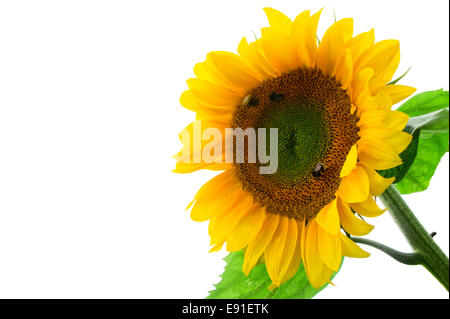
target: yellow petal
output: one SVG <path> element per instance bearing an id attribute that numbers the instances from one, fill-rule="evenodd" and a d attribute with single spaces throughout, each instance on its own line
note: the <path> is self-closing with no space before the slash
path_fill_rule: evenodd
<path id="1" fill-rule="evenodd" d="M 249 242 L 253 239 L 260 230 L 262 226 L 266 216 L 264 210 L 260 205 L 256 204 L 248 211 L 242 219 L 237 223 L 235 228 L 227 239 L 227 251 L 237 251 L 247 246 Z"/>
<path id="2" fill-rule="evenodd" d="M 346 159 L 340 173 L 340 177 L 342 178 L 348 175 L 356 166 L 357 160 L 357 156 L 358 154 L 356 145 L 357 144 L 353 145 L 351 149 L 347 155 Z"/>
<path id="3" fill-rule="evenodd" d="M 222 243 L 214 245 L 209 251 L 210 253 L 212 252 L 216 252 L 221 250 L 223 246 L 224 241 L 223 243 L 222 241 Z"/>
<path id="4" fill-rule="evenodd" d="M 333 271 L 338 271 L 341 263 L 342 258 L 341 247 L 341 242 L 339 234 L 331 234 L 326 231 L 322 230 L 322 228 L 318 226 L 318 247 L 321 258 L 326 265 Z"/>
<path id="5" fill-rule="evenodd" d="M 352 97 L 352 101 L 355 103 L 360 104 L 360 97 L 364 92 L 369 90 L 368 87 L 370 79 L 375 75 L 374 70 L 371 68 L 365 68 L 360 71 L 355 73 L 353 84 Z"/>
<path id="6" fill-rule="evenodd" d="M 351 204 L 351 207 L 359 214 L 366 217 L 375 217 L 379 216 L 384 213 L 387 209 L 380 209 L 372 196 L 369 196 L 367 200 L 362 202 L 358 203 Z"/>
<path id="7" fill-rule="evenodd" d="M 307 32 L 305 40 L 305 47 L 307 52 L 308 52 L 310 59 L 310 65 L 315 67 L 318 54 L 317 37 L 317 30 L 322 10 L 322 9 L 317 12 L 311 17 L 311 22 L 309 26 L 309 30 Z"/>
<path id="8" fill-rule="evenodd" d="M 408 147 L 412 140 L 412 135 L 409 134 L 405 132 L 398 132 L 398 133 L 386 139 L 386 142 L 394 148 L 397 153 L 401 153 L 402 152 Z"/>
<path id="9" fill-rule="evenodd" d="M 358 163 L 358 165 L 362 167 L 366 172 L 369 178 L 370 188 L 370 193 L 375 196 L 378 196 L 382 194 L 386 189 L 388 187 L 392 184 L 395 179 L 394 177 L 390 178 L 385 178 L 380 175 L 373 169 L 370 166 L 363 162 Z"/>
<path id="10" fill-rule="evenodd" d="M 216 82 L 217 80 L 210 72 L 207 66 L 206 62 L 199 62 L 201 63 L 196 63 L 193 70 L 196 77 L 202 79 L 213 82 Z"/>
<path id="11" fill-rule="evenodd" d="M 285 225 L 286 235 L 285 237 L 280 236 L 279 240 L 285 242 L 278 242 L 277 234 L 278 230 L 274 235 L 271 242 L 268 246 L 265 253 L 266 267 L 271 280 L 278 286 L 283 282 L 282 279 L 284 278 L 292 259 L 297 243 L 298 229 L 297 222 L 294 218 L 281 217 L 287 221 L 287 227 L 285 222 L 278 224 L 280 225 Z"/>
<path id="12" fill-rule="evenodd" d="M 407 148 L 410 143 L 412 139 L 411 135 L 405 132 L 399 131 L 394 129 L 382 128 L 370 128 L 366 129 L 361 129 L 358 134 L 367 141 L 368 139 L 374 143 L 379 140 L 382 140 L 392 147 L 396 153 L 400 153 Z"/>
<path id="13" fill-rule="evenodd" d="M 361 236 L 365 235 L 369 233 L 373 230 L 374 226 L 367 223 L 360 219 L 353 213 L 348 205 L 340 199 L 338 199 L 338 208 L 341 224 L 347 233 L 357 236 Z"/>
<path id="14" fill-rule="evenodd" d="M 268 245 L 264 254 L 265 258 L 265 262 L 267 271 L 271 279 L 275 284 L 279 285 L 280 281 L 280 266 L 284 257 L 283 252 L 286 246 L 287 242 L 287 237 L 289 230 L 289 218 L 281 215 L 277 230 L 274 234 L 272 239 Z M 291 255 L 287 257 L 292 257 L 293 249 Z"/>
<path id="15" fill-rule="evenodd" d="M 244 36 L 240 42 L 237 50 L 241 57 L 257 71 L 262 79 L 266 79 L 277 76 L 277 74 L 270 66 L 265 59 L 262 54 L 258 48 L 258 44 L 262 41 L 256 41 L 249 46 Z"/>
<path id="16" fill-rule="evenodd" d="M 280 263 L 279 275 L 278 276 L 281 285 L 283 279 L 289 268 L 296 249 L 299 233 L 298 232 L 298 224 L 296 219 L 290 217 L 289 224 L 288 233 L 286 239 L 286 243 L 283 252 L 282 259 Z"/>
<path id="17" fill-rule="evenodd" d="M 273 69 L 277 71 L 279 74 L 290 71 L 296 67 L 296 53 L 289 38 L 282 37 L 271 28 L 262 28 L 261 31 L 261 38 L 262 44 L 267 61 Z"/>
<path id="18" fill-rule="evenodd" d="M 277 10 L 270 8 L 264 8 L 270 24 L 270 28 L 263 28 L 261 31 L 261 40 L 265 55 L 271 67 L 279 73 L 287 72 L 296 68 L 296 54 L 295 49 L 291 40 L 291 33 L 292 21 L 286 16 Z"/>
<path id="19" fill-rule="evenodd" d="M 223 196 L 217 197 L 217 195 L 213 195 L 214 193 L 210 195 L 213 199 L 208 200 L 202 199 L 196 200 L 192 208 L 190 216 L 192 220 L 200 222 L 205 221 L 214 217 L 221 213 L 226 211 L 235 205 L 236 201 L 236 198 L 239 193 L 240 189 L 235 187 L 228 187 L 228 189 L 224 187 Z"/>
<path id="20" fill-rule="evenodd" d="M 317 39 L 316 37 L 318 24 L 320 16 L 322 9 L 311 17 L 310 16 L 310 11 L 305 11 L 299 14 L 294 21 L 292 27 L 291 35 L 293 44 L 297 54 L 296 65 L 298 67 L 304 66 L 309 67 L 313 67 L 315 64 L 317 53 Z"/>
<path id="21" fill-rule="evenodd" d="M 203 199 L 205 196 L 210 198 L 212 194 L 217 194 L 226 184 L 229 188 L 230 184 L 236 184 L 240 181 L 237 179 L 233 170 L 229 170 L 231 171 L 226 171 L 214 177 L 204 184 L 195 195 L 194 199 Z"/>
<path id="22" fill-rule="evenodd" d="M 308 225 L 307 230 L 305 246 L 305 266 L 309 270 L 306 272 L 309 280 L 312 286 L 317 289 L 327 283 L 332 274 L 332 270 L 328 268 L 322 259 L 319 252 L 318 243 L 318 226 L 314 219 Z"/>
<path id="23" fill-rule="evenodd" d="M 293 253 L 291 261 L 287 270 L 285 274 L 282 278 L 281 283 L 285 282 L 294 276 L 297 272 L 299 266 L 301 262 L 301 238 L 302 232 L 304 228 L 304 223 L 302 222 L 296 222 L 297 226 L 297 239 L 296 241 L 294 253 Z"/>
<path id="24" fill-rule="evenodd" d="M 359 246 L 346 236 L 344 234 L 340 233 L 342 249 L 342 253 L 344 256 L 356 258 L 365 258 L 370 256 L 371 255 L 367 252 L 361 249 Z"/>
<path id="25" fill-rule="evenodd" d="M 369 67 L 373 69 L 375 73 L 370 82 L 370 88 L 373 93 L 376 93 L 378 88 L 388 83 L 392 78 L 398 66 L 400 57 L 399 45 L 399 41 L 395 40 L 385 40 L 377 43 L 365 51 L 355 63 L 355 71 L 357 72 L 367 67 Z"/>
<path id="26" fill-rule="evenodd" d="M 343 178 L 339 187 L 338 192 L 340 197 L 344 200 L 349 203 L 360 202 L 364 200 L 368 197 L 369 193 L 369 180 L 367 175 L 365 171 L 361 167 L 357 166 L 349 173 L 349 175 Z"/>
<path id="27" fill-rule="evenodd" d="M 292 25 L 291 36 L 294 47 L 297 48 L 296 53 L 296 67 L 305 66 L 310 66 L 311 59 L 309 53 L 306 49 L 307 43 L 306 43 L 310 38 L 313 35 L 309 33 L 312 31 L 308 28 L 310 24 L 311 19 L 309 10 L 301 13 L 296 17 Z M 314 34 L 314 39 L 315 41 L 316 34 Z"/>
<path id="28" fill-rule="evenodd" d="M 231 233 L 239 222 L 243 217 L 247 211 L 251 208 L 252 204 L 252 197 L 245 193 L 241 192 L 232 206 L 228 207 L 228 209 L 223 211 L 215 217 L 211 219 L 209 225 L 208 230 L 211 240 L 211 245 L 220 244 L 227 240 Z"/>
<path id="29" fill-rule="evenodd" d="M 219 51 L 214 52 L 210 52 L 207 56 L 207 61 L 210 60 L 213 65 L 219 70 L 222 76 L 222 79 L 224 79 L 233 85 L 237 87 L 249 90 L 259 85 L 263 78 L 254 70 L 248 65 L 244 61 L 240 56 L 229 52 Z"/>
<path id="30" fill-rule="evenodd" d="M 302 230 L 300 234 L 300 238 L 301 242 L 300 241 L 301 247 L 301 258 L 304 264 L 305 270 L 307 273 L 308 271 L 308 269 L 306 265 L 305 253 L 306 249 L 305 250 L 306 244 L 306 238 L 307 230 L 306 221 L 304 218 L 303 221 L 301 223 Z"/>
<path id="31" fill-rule="evenodd" d="M 349 48 L 352 56 L 353 61 L 357 61 L 357 60 L 361 55 L 362 53 L 372 46 L 375 40 L 374 30 L 373 29 L 372 30 L 360 34 L 349 40 L 346 44 L 346 48 Z"/>
<path id="32" fill-rule="evenodd" d="M 339 217 L 336 204 L 336 200 L 334 199 L 328 204 L 320 210 L 315 219 L 318 225 L 323 229 L 331 234 L 337 234 L 340 228 L 340 224 Z"/>
<path id="33" fill-rule="evenodd" d="M 190 88 L 193 95 L 198 99 L 203 102 L 211 105 L 215 105 L 218 109 L 220 106 L 224 109 L 229 109 L 229 107 L 234 107 L 239 104 L 242 98 L 242 94 L 240 95 L 234 93 L 226 88 L 222 85 L 208 81 L 196 78 L 192 78 L 187 80 L 188 87 Z"/>
<path id="34" fill-rule="evenodd" d="M 366 111 L 361 113 L 360 119 L 357 125 L 362 129 L 367 128 L 383 128 L 392 129 L 400 131 L 404 129 L 409 119 L 408 115 L 402 112 L 396 111 L 370 110 L 372 111 Z"/>
<path id="35" fill-rule="evenodd" d="M 261 256 L 265 250 L 267 246 L 271 240 L 278 226 L 279 222 L 279 215 L 275 214 L 268 214 L 260 230 L 256 236 L 249 244 L 245 252 L 244 260 L 242 269 L 245 275 L 247 276 L 256 264 L 258 260 Z"/>
<path id="36" fill-rule="evenodd" d="M 216 171 L 220 171 L 229 170 L 233 168 L 233 165 L 228 163 L 214 163 L 210 164 L 200 163 L 181 163 L 176 163 L 176 167 L 173 171 L 174 173 L 185 174 L 194 172 L 202 169 L 206 169 Z"/>
<path id="37" fill-rule="evenodd" d="M 398 85 L 396 84 L 394 85 L 388 85 L 383 88 L 383 89 L 386 93 L 390 95 L 393 104 L 395 104 L 399 102 L 408 97 L 416 91 L 416 89 L 412 87 L 402 85 Z"/>
<path id="38" fill-rule="evenodd" d="M 325 33 L 319 47 L 318 58 L 318 67 L 325 73 L 323 74 L 331 75 L 335 67 L 341 56 L 344 52 L 345 47 L 345 43 L 352 37 L 353 31 L 353 19 L 347 18 L 338 21 L 331 26 Z"/>
<path id="39" fill-rule="evenodd" d="M 358 157 L 361 161 L 366 163 L 372 167 L 373 169 L 380 170 L 388 169 L 402 164 L 401 159 L 395 149 L 385 142 L 379 139 L 373 139 L 369 140 L 361 139 L 357 142 L 358 148 Z"/>
<path id="40" fill-rule="evenodd" d="M 282 33 L 290 33 L 292 23 L 291 19 L 279 11 L 275 9 L 267 7 L 263 8 L 265 12 L 269 22 L 271 28 L 273 28 Z"/>
<path id="41" fill-rule="evenodd" d="M 371 110 L 379 110 L 390 111 L 392 106 L 392 100 L 390 96 L 384 91 L 379 91 L 375 96 L 369 95 L 367 95 L 363 96 L 361 106 L 363 106 L 364 110 L 368 111 Z"/>
<path id="42" fill-rule="evenodd" d="M 180 104 L 187 109 L 196 112 L 220 112 L 223 114 L 228 111 L 231 115 L 234 111 L 236 106 L 224 105 L 226 106 L 215 105 L 209 104 L 204 102 L 200 100 L 195 96 L 191 90 L 186 90 L 181 94 L 180 99 Z"/>
<path id="43" fill-rule="evenodd" d="M 350 50 L 346 49 L 340 60 L 337 64 L 333 72 L 333 73 L 343 89 L 347 89 L 351 84 L 353 77 L 353 64 Z"/>

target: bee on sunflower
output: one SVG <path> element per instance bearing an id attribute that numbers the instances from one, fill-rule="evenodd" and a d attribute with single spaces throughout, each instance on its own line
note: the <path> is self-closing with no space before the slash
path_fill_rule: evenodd
<path id="1" fill-rule="evenodd" d="M 312 287 L 318 288 L 329 282 L 332 273 L 339 269 L 343 256 L 361 258 L 370 256 L 349 238 L 348 234 L 358 236 L 367 235 L 374 227 L 359 217 L 375 217 L 385 212 L 375 203 L 374 196 L 380 195 L 395 179 L 381 177 L 376 171 L 393 168 L 403 163 L 399 155 L 411 141 L 411 136 L 403 131 L 409 117 L 405 113 L 390 110 L 393 105 L 411 95 L 415 88 L 390 83 L 400 61 L 399 41 L 393 40 L 375 41 L 373 30 L 353 36 L 353 20 L 348 18 L 337 21 L 327 30 L 319 44 L 316 33 L 321 11 L 311 15 L 309 11 L 302 12 L 293 21 L 281 12 L 270 8 L 264 8 L 270 26 L 262 29 L 260 38 L 249 44 L 244 37 L 239 43 L 236 54 L 228 52 L 209 52 L 205 61 L 194 65 L 195 77 L 187 81 L 189 89 L 182 93 L 180 100 L 183 107 L 196 112 L 196 119 L 202 122 L 202 132 L 209 128 L 218 129 L 226 137 L 226 128 L 278 128 L 278 168 L 274 174 L 260 174 L 263 162 L 179 161 L 174 171 L 178 173 L 188 173 L 203 169 L 224 171 L 202 186 L 188 207 L 194 221 L 209 221 L 212 251 L 219 251 L 224 245 L 229 252 L 245 249 L 242 271 L 247 275 L 257 263 L 264 262 L 274 289 L 293 277 L 302 262 Z M 188 152 L 192 143 L 185 143 L 179 154 Z M 193 122 L 185 130 L 194 135 Z M 222 159 L 226 155 L 224 150 L 217 158 Z M 208 145 L 202 142 L 200 151 Z"/>

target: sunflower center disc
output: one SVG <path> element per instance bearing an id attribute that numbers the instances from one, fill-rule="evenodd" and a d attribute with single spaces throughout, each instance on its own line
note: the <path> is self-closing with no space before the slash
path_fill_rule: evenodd
<path id="1" fill-rule="evenodd" d="M 334 79 L 323 75 L 320 70 L 302 68 L 276 78 L 264 81 L 259 87 L 249 92 L 249 97 L 246 102 L 239 106 L 233 118 L 232 126 L 244 129 L 251 128 L 278 128 L 278 170 L 273 174 L 260 174 L 259 167 L 265 164 L 244 162 L 235 164 L 240 179 L 245 189 L 253 194 L 256 201 L 266 207 L 267 212 L 295 218 L 301 220 L 314 217 L 321 209 L 333 199 L 340 183 L 340 172 L 350 148 L 358 140 L 357 117 L 351 113 L 351 104 L 349 96 Z M 269 151 L 269 130 L 267 130 L 267 148 Z"/>

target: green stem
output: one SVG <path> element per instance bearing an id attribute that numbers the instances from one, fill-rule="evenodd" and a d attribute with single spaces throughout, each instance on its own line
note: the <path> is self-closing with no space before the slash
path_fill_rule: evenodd
<path id="1" fill-rule="evenodd" d="M 420 256 L 419 263 L 425 267 L 448 291 L 449 289 L 449 259 L 436 243 L 430 235 L 420 223 L 411 210 L 402 198 L 396 187 L 392 185 L 379 197 L 389 210 L 390 214 L 401 230 L 414 251 L 413 255 Z"/>
<path id="2" fill-rule="evenodd" d="M 375 248 L 382 251 L 401 263 L 409 265 L 416 265 L 421 264 L 422 260 L 420 255 L 416 253 L 404 253 L 382 244 L 375 241 L 363 238 L 355 237 L 350 237 L 354 242 L 364 244 Z"/>

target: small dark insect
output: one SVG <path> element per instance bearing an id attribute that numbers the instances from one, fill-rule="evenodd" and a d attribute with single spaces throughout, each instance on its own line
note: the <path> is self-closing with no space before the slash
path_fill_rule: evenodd
<path id="1" fill-rule="evenodd" d="M 315 177 L 319 177 L 323 174 L 324 170 L 324 165 L 322 163 L 318 163 L 315 167 L 312 173 L 313 176 Z"/>
<path id="2" fill-rule="evenodd" d="M 283 95 L 282 94 L 278 94 L 274 92 L 272 92 L 269 96 L 270 100 L 275 102 L 278 101 L 282 100 L 283 99 Z"/>
<path id="3" fill-rule="evenodd" d="M 433 232 L 429 235 L 433 238 L 437 233 L 436 232 Z"/>
<path id="4" fill-rule="evenodd" d="M 243 99 L 242 104 L 244 106 L 257 106 L 258 104 L 259 103 L 257 98 L 250 94 L 249 94 Z"/>

